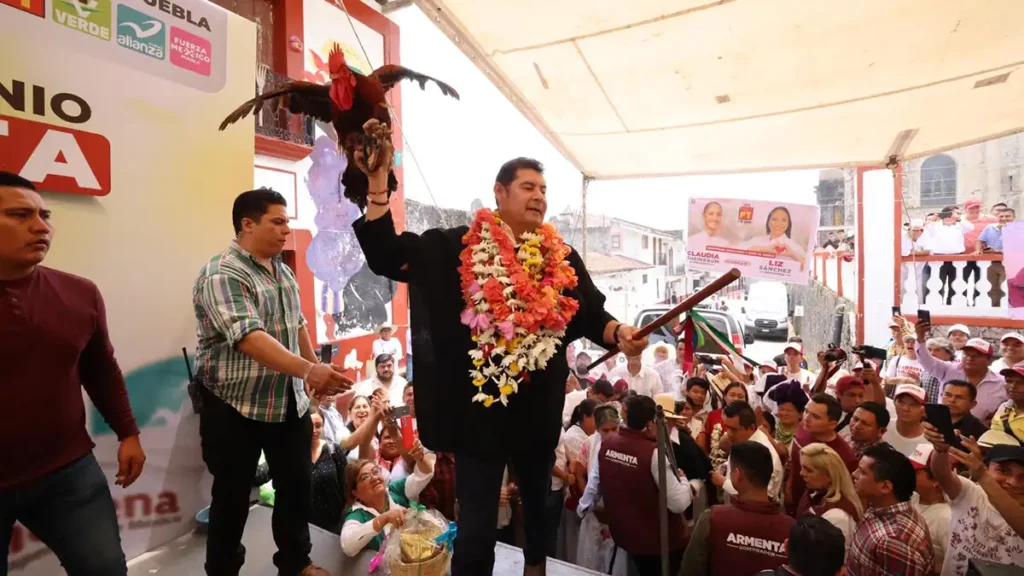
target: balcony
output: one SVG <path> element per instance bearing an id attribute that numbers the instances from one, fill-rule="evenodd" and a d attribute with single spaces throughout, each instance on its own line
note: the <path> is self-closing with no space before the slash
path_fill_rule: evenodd
<path id="1" fill-rule="evenodd" d="M 264 106 L 263 110 L 255 116 L 256 148 L 257 153 L 297 160 L 304 158 L 311 152 L 315 137 L 315 123 L 313 119 L 300 114 L 291 114 L 284 106 L 275 111 L 271 106 Z M 263 69 L 264 82 L 260 86 L 259 77 L 261 72 L 257 71 L 257 94 L 262 93 L 279 88 L 292 79 L 268 69 Z"/>
<path id="2" fill-rule="evenodd" d="M 836 293 L 839 297 L 843 297 L 855 302 L 857 298 L 856 269 L 856 263 L 853 258 L 853 253 L 844 251 L 840 252 L 818 249 L 813 254 L 813 278 Z"/>
<path id="3" fill-rule="evenodd" d="M 907 312 L 921 308 L 929 310 L 933 316 L 949 316 L 987 318 L 1009 318 L 1006 275 L 1002 267 L 1002 254 L 968 255 L 970 254 L 905 257 L 901 258 L 901 308 Z M 952 279 L 951 294 L 945 294 L 944 280 Z"/>

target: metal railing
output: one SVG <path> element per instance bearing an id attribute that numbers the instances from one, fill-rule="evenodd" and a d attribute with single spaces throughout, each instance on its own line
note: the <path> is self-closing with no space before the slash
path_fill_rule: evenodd
<path id="1" fill-rule="evenodd" d="M 315 123 L 313 119 L 300 114 L 293 114 L 283 107 L 275 111 L 269 106 L 264 106 L 263 110 L 255 116 L 256 133 L 271 138 L 305 146 L 312 146 L 315 138 Z M 292 79 L 268 69 L 263 69 L 263 83 L 257 79 L 257 94 L 277 89 Z"/>

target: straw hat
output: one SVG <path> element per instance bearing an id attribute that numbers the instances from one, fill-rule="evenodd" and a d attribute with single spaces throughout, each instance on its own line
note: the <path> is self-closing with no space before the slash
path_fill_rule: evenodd
<path id="1" fill-rule="evenodd" d="M 675 400 L 672 394 L 663 393 L 661 394 L 657 394 L 654 398 L 656 404 L 662 408 L 665 417 L 669 419 L 682 419 L 682 416 L 677 415 L 675 412 Z"/>

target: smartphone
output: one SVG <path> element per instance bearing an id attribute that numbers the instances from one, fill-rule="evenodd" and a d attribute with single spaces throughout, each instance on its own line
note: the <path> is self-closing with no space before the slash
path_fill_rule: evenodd
<path id="1" fill-rule="evenodd" d="M 917 313 L 918 318 L 918 322 L 924 322 L 931 323 L 930 311 L 927 310 L 919 309 Z"/>
<path id="2" fill-rule="evenodd" d="M 945 444 L 961 449 L 962 445 L 959 435 L 954 428 L 949 407 L 942 404 L 937 404 L 929 403 L 925 405 L 926 413 L 926 421 L 937 428 L 939 432 L 943 434 Z"/>
<path id="3" fill-rule="evenodd" d="M 892 315 L 895 316 L 901 316 L 901 310 L 900 306 L 893 306 L 892 309 Z"/>
<path id="4" fill-rule="evenodd" d="M 416 419 L 409 415 L 405 415 L 399 419 L 399 425 L 401 432 L 403 441 L 403 445 L 406 450 L 411 450 L 415 443 L 418 437 L 418 429 Z M 403 407 L 407 409 L 409 407 Z"/>
<path id="5" fill-rule="evenodd" d="M 320 349 L 320 361 L 323 363 L 331 363 L 332 358 L 333 354 L 333 344 L 323 344 Z"/>
<path id="6" fill-rule="evenodd" d="M 405 405 L 396 407 L 392 411 L 391 416 L 397 420 L 403 417 L 411 415 L 411 410 L 409 406 L 403 406 Z"/>

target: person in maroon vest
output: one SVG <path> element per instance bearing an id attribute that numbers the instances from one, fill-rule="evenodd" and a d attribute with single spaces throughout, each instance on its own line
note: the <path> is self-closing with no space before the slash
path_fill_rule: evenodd
<path id="1" fill-rule="evenodd" d="M 626 423 L 628 428 L 624 428 L 602 440 L 598 458 L 589 474 L 588 484 L 578 506 L 578 512 L 582 517 L 603 494 L 605 510 L 603 514 L 616 545 L 628 553 L 640 576 L 660 576 L 659 468 L 656 456 L 656 404 L 652 398 L 645 396 L 634 396 L 626 402 Z M 668 517 L 669 561 L 671 573 L 677 575 L 686 543 L 686 526 L 683 514 L 691 503 L 690 487 L 685 476 L 668 468 L 666 490 Z"/>
<path id="2" fill-rule="evenodd" d="M 757 442 L 747 441 L 733 445 L 729 461 L 731 481 L 737 494 L 728 505 L 716 505 L 703 513 L 695 526 L 691 542 L 685 554 L 681 573 L 690 576 L 723 576 L 746 575 L 782 566 L 787 560 L 784 543 L 795 520 L 785 515 L 780 504 L 772 500 L 768 488 L 773 474 L 773 459 L 769 448 Z"/>

